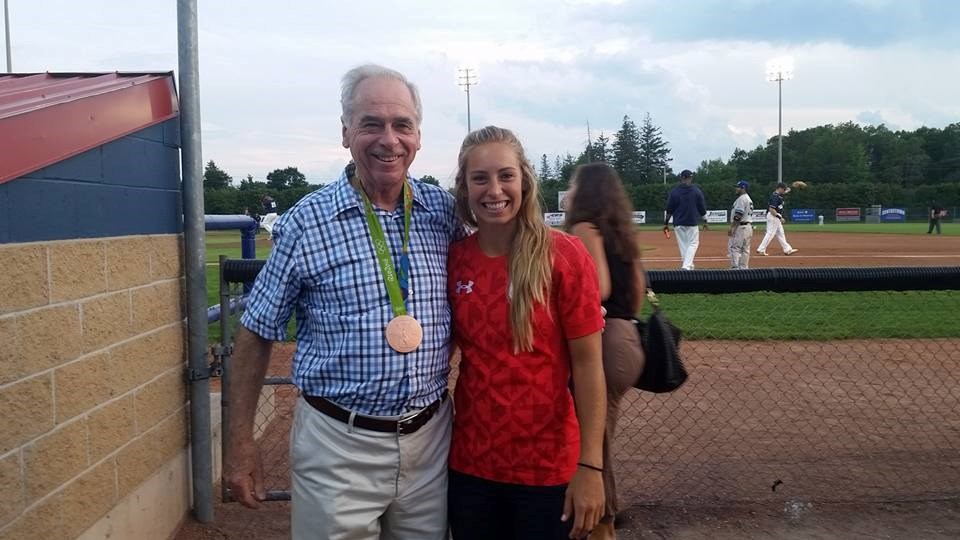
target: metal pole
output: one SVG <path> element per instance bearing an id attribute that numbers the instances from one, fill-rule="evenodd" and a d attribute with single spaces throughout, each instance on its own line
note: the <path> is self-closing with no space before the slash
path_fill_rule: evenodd
<path id="1" fill-rule="evenodd" d="M 467 106 L 468 118 L 467 116 L 468 124 L 468 133 L 472 132 L 471 123 L 470 97 L 470 86 L 468 83 L 466 87 Z"/>
<path id="2" fill-rule="evenodd" d="M 778 183 L 783 183 L 782 170 L 782 83 L 783 77 L 781 73 L 778 77 Z"/>
<path id="3" fill-rule="evenodd" d="M 10 30 L 9 19 L 8 0 L 4 0 L 4 11 L 5 33 L 6 61 L 6 73 L 12 73 L 12 56 L 11 47 Z"/>
<path id="4" fill-rule="evenodd" d="M 472 131 L 471 120 L 470 88 L 470 87 L 476 84 L 475 74 L 471 74 L 472 68 L 458 68 L 458 72 L 462 72 L 462 75 L 458 75 L 458 79 L 457 84 L 465 89 L 467 100 L 467 111 L 468 133 Z"/>
<path id="5" fill-rule="evenodd" d="M 194 515 L 199 522 L 208 523 L 213 521 L 212 466 L 212 453 L 210 419 L 209 368 L 207 361 L 207 343 L 205 241 L 199 86 L 197 0 L 177 0 L 178 33 L 178 61 L 180 80 L 180 121 L 182 148 L 181 153 L 183 181 L 183 202 L 185 249 L 184 258 L 186 274 L 188 330 L 188 360 L 191 383 L 190 395 L 191 413 L 191 455 L 193 486 Z"/>

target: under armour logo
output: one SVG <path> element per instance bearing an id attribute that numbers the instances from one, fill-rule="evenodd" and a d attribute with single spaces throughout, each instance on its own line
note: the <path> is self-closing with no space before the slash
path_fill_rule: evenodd
<path id="1" fill-rule="evenodd" d="M 473 292 L 473 288 L 474 282 L 469 280 L 467 283 L 462 283 L 464 282 L 458 280 L 456 284 L 456 292 L 459 296 L 459 294 L 469 294 Z"/>

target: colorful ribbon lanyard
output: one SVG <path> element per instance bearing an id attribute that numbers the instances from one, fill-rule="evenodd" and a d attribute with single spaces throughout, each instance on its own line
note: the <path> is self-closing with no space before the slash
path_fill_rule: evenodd
<path id="1" fill-rule="evenodd" d="M 399 268 L 395 268 L 392 262 L 389 246 L 382 228 L 375 214 L 369 198 L 365 192 L 358 177 L 359 190 L 364 202 L 365 213 L 374 249 L 395 316 L 407 315 L 405 300 L 408 296 L 409 280 L 409 240 L 412 210 L 412 192 L 408 181 L 404 180 L 403 193 L 404 221 L 404 233 L 401 258 Z"/>

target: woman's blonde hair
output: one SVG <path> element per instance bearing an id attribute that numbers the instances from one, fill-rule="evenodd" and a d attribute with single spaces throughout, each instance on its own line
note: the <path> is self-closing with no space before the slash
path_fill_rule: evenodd
<path id="1" fill-rule="evenodd" d="M 510 319 L 513 335 L 514 351 L 533 351 L 532 312 L 536 304 L 548 305 L 551 280 L 552 258 L 550 229 L 543 220 L 539 200 L 538 183 L 534 170 L 525 156 L 523 147 L 517 137 L 510 130 L 494 126 L 488 126 L 472 132 L 464 139 L 459 153 L 454 192 L 458 215 L 469 225 L 475 227 L 479 224 L 469 207 L 468 194 L 467 161 L 471 151 L 477 147 L 485 144 L 500 143 L 507 145 L 515 151 L 521 170 L 521 188 L 522 198 L 516 219 L 518 223 L 508 256 Z"/>

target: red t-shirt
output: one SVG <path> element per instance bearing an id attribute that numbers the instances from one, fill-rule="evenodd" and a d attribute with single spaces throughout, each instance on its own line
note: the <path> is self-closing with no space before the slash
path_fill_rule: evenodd
<path id="1" fill-rule="evenodd" d="M 554 230 L 552 236 L 553 267 L 549 306 L 536 305 L 533 315 L 533 351 L 513 354 L 513 335 L 509 321 L 507 257 L 488 257 L 479 248 L 477 234 L 455 243 L 449 249 L 448 290 L 452 307 L 456 341 L 461 351 L 460 373 L 454 397 L 455 415 L 449 463 L 452 470 L 494 481 L 514 484 L 548 486 L 568 483 L 575 470 L 579 455 L 579 426 L 570 389 L 570 358 L 567 341 L 600 331 L 603 325 L 597 276 L 593 261 L 579 239 Z"/>

